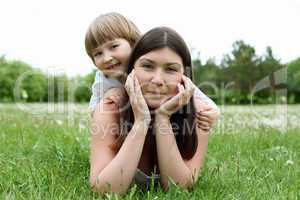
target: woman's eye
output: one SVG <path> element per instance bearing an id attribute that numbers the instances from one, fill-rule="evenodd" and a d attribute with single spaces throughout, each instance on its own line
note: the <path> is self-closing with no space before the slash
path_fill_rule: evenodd
<path id="1" fill-rule="evenodd" d="M 177 70 L 173 68 L 167 68 L 167 71 L 172 71 L 177 72 Z"/>
<path id="2" fill-rule="evenodd" d="M 147 64 L 143 64 L 142 67 L 147 69 L 151 69 L 153 67 L 151 65 Z"/>

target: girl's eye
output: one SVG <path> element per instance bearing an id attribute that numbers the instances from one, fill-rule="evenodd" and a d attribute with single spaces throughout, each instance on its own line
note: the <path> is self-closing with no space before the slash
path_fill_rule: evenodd
<path id="1" fill-rule="evenodd" d="M 110 47 L 113 49 L 114 49 L 118 47 L 119 45 L 120 44 L 115 44 Z"/>
<path id="2" fill-rule="evenodd" d="M 94 55 L 94 57 L 97 57 L 102 55 L 102 52 L 96 52 Z"/>

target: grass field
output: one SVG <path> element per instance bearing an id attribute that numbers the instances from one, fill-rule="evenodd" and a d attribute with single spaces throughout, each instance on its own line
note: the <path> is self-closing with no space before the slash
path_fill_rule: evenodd
<path id="1" fill-rule="evenodd" d="M 168 193 L 164 193 L 160 188 L 156 191 L 152 190 L 145 192 L 136 187 L 132 187 L 125 196 L 120 196 L 109 194 L 103 197 L 109 199 L 241 199 L 300 199 L 300 105 L 278 107 L 270 105 L 268 106 L 229 106 L 221 107 L 222 114 L 219 121 L 215 126 L 211 134 L 208 150 L 203 170 L 195 188 L 189 192 L 172 186 Z M 89 168 L 89 138 L 87 104 L 66 105 L 60 104 L 53 104 L 49 106 L 45 104 L 27 104 L 22 106 L 13 104 L 0 104 L 0 199 L 98 199 L 102 197 L 98 194 L 91 192 L 88 184 Z"/>

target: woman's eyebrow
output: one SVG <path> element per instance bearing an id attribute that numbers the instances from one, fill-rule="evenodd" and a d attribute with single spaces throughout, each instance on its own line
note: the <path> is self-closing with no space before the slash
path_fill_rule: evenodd
<path id="1" fill-rule="evenodd" d="M 171 63 L 167 63 L 164 65 L 168 66 L 172 65 L 177 66 L 181 66 L 181 64 L 176 62 L 169 62 Z"/>
<path id="2" fill-rule="evenodd" d="M 149 59 L 145 58 L 141 58 L 140 61 L 147 61 L 152 63 L 156 63 L 155 62 Z"/>

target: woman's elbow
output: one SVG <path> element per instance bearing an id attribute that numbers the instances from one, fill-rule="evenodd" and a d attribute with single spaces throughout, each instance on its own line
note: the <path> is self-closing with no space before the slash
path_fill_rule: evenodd
<path id="1" fill-rule="evenodd" d="M 127 192 L 127 188 L 117 187 L 112 184 L 111 184 L 107 182 L 106 183 L 99 181 L 99 178 L 90 177 L 90 186 L 92 191 L 94 192 L 98 192 L 102 194 L 110 193 L 119 194 L 117 195 L 122 195 L 126 193 Z"/>
<path id="2" fill-rule="evenodd" d="M 176 182 L 172 180 L 164 181 L 162 181 L 162 184 L 164 191 L 168 191 L 169 189 L 170 185 L 174 184 L 178 187 L 182 189 L 190 189 L 195 185 L 196 181 L 194 178 L 188 177 L 186 179 L 182 180 Z"/>
<path id="3" fill-rule="evenodd" d="M 178 186 L 183 189 L 191 189 L 194 185 L 195 183 L 193 179 L 191 178 L 187 178 L 187 180 L 183 182 L 179 183 L 179 185 Z"/>
<path id="4" fill-rule="evenodd" d="M 96 186 L 96 178 L 91 176 L 90 177 L 89 181 L 90 187 L 92 190 L 93 192 L 95 190 Z"/>

